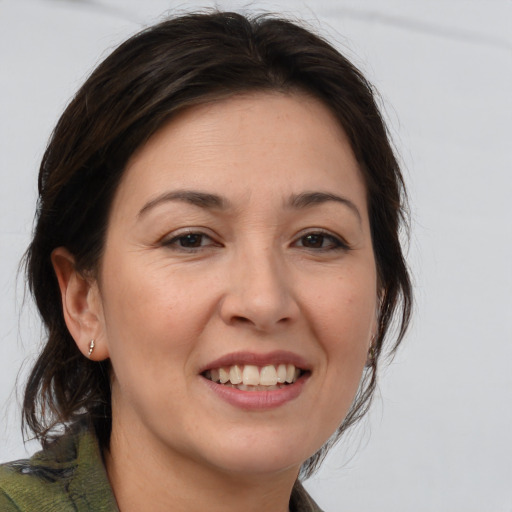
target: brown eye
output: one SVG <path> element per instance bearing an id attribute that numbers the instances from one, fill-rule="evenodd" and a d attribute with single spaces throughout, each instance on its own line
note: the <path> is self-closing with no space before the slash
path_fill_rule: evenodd
<path id="1" fill-rule="evenodd" d="M 322 234 L 310 234 L 303 237 L 302 238 L 302 244 L 304 247 L 315 248 L 322 248 L 324 243 L 325 236 Z"/>
<path id="2" fill-rule="evenodd" d="M 296 246 L 302 247 L 308 249 L 325 250 L 348 249 L 348 245 L 341 239 L 329 233 L 319 232 L 310 232 L 300 237 L 296 242 Z"/>
<path id="3" fill-rule="evenodd" d="M 162 245 L 168 248 L 176 250 L 189 251 L 204 249 L 218 244 L 209 236 L 200 232 L 186 232 L 173 237 L 170 239 L 162 241 Z"/>
<path id="4" fill-rule="evenodd" d="M 180 247 L 189 248 L 197 248 L 202 246 L 203 244 L 204 235 L 197 233 L 191 233 L 186 235 L 178 237 L 176 240 Z"/>

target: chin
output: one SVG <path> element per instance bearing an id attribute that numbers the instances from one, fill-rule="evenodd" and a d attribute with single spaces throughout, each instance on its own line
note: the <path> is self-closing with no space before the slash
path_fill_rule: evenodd
<path id="1" fill-rule="evenodd" d="M 278 474 L 284 472 L 293 472 L 298 474 L 301 466 L 305 459 L 296 456 L 298 454 L 286 453 L 277 454 L 270 452 L 264 452 L 261 450 L 256 453 L 254 451 L 250 452 L 239 452 L 232 457 L 223 457 L 216 465 L 221 467 L 225 472 L 235 474 L 238 476 L 258 477 L 257 476 L 267 477 L 273 474 Z"/>
<path id="2" fill-rule="evenodd" d="M 273 433 L 265 437 L 261 432 L 248 436 L 243 436 L 231 438 L 228 446 L 220 446 L 217 453 L 212 453 L 211 462 L 216 461 L 214 464 L 225 471 L 239 475 L 258 475 L 262 476 L 292 471 L 297 474 L 303 462 L 319 450 L 328 437 L 313 442 L 305 436 L 287 431 L 282 431 L 277 435 Z"/>

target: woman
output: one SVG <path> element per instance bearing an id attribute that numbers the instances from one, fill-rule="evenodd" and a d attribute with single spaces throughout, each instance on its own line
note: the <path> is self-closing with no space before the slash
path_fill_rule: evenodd
<path id="1" fill-rule="evenodd" d="M 366 412 L 374 389 L 378 362 L 391 321 L 399 314 L 398 345 L 407 327 L 411 301 L 410 283 L 399 240 L 404 194 L 402 178 L 368 81 L 341 55 L 321 38 L 290 22 L 269 17 L 248 19 L 235 13 L 190 14 L 147 29 L 124 43 L 95 70 L 60 118 L 40 168 L 37 225 L 26 259 L 28 279 L 49 338 L 30 376 L 24 397 L 24 423 L 42 442 L 44 449 L 29 460 L 5 464 L 0 471 L 1 510 L 232 510 L 319 511 L 297 480 L 312 474 L 333 442 Z"/>

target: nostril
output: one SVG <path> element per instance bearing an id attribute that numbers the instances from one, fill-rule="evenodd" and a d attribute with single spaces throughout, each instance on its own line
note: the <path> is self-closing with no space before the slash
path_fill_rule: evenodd
<path id="1" fill-rule="evenodd" d="M 252 323 L 248 318 L 241 316 L 234 316 L 232 320 L 234 324 L 235 323 Z"/>

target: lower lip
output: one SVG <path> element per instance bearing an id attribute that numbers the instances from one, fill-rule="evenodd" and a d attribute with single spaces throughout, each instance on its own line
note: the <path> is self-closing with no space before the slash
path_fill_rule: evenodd
<path id="1" fill-rule="evenodd" d="M 282 406 L 298 397 L 303 390 L 305 384 L 309 378 L 309 374 L 305 374 L 298 379 L 295 383 L 287 385 L 277 390 L 261 391 L 245 391 L 219 384 L 202 377 L 202 379 L 213 392 L 223 400 L 236 407 L 245 410 L 264 410 L 273 409 Z"/>

